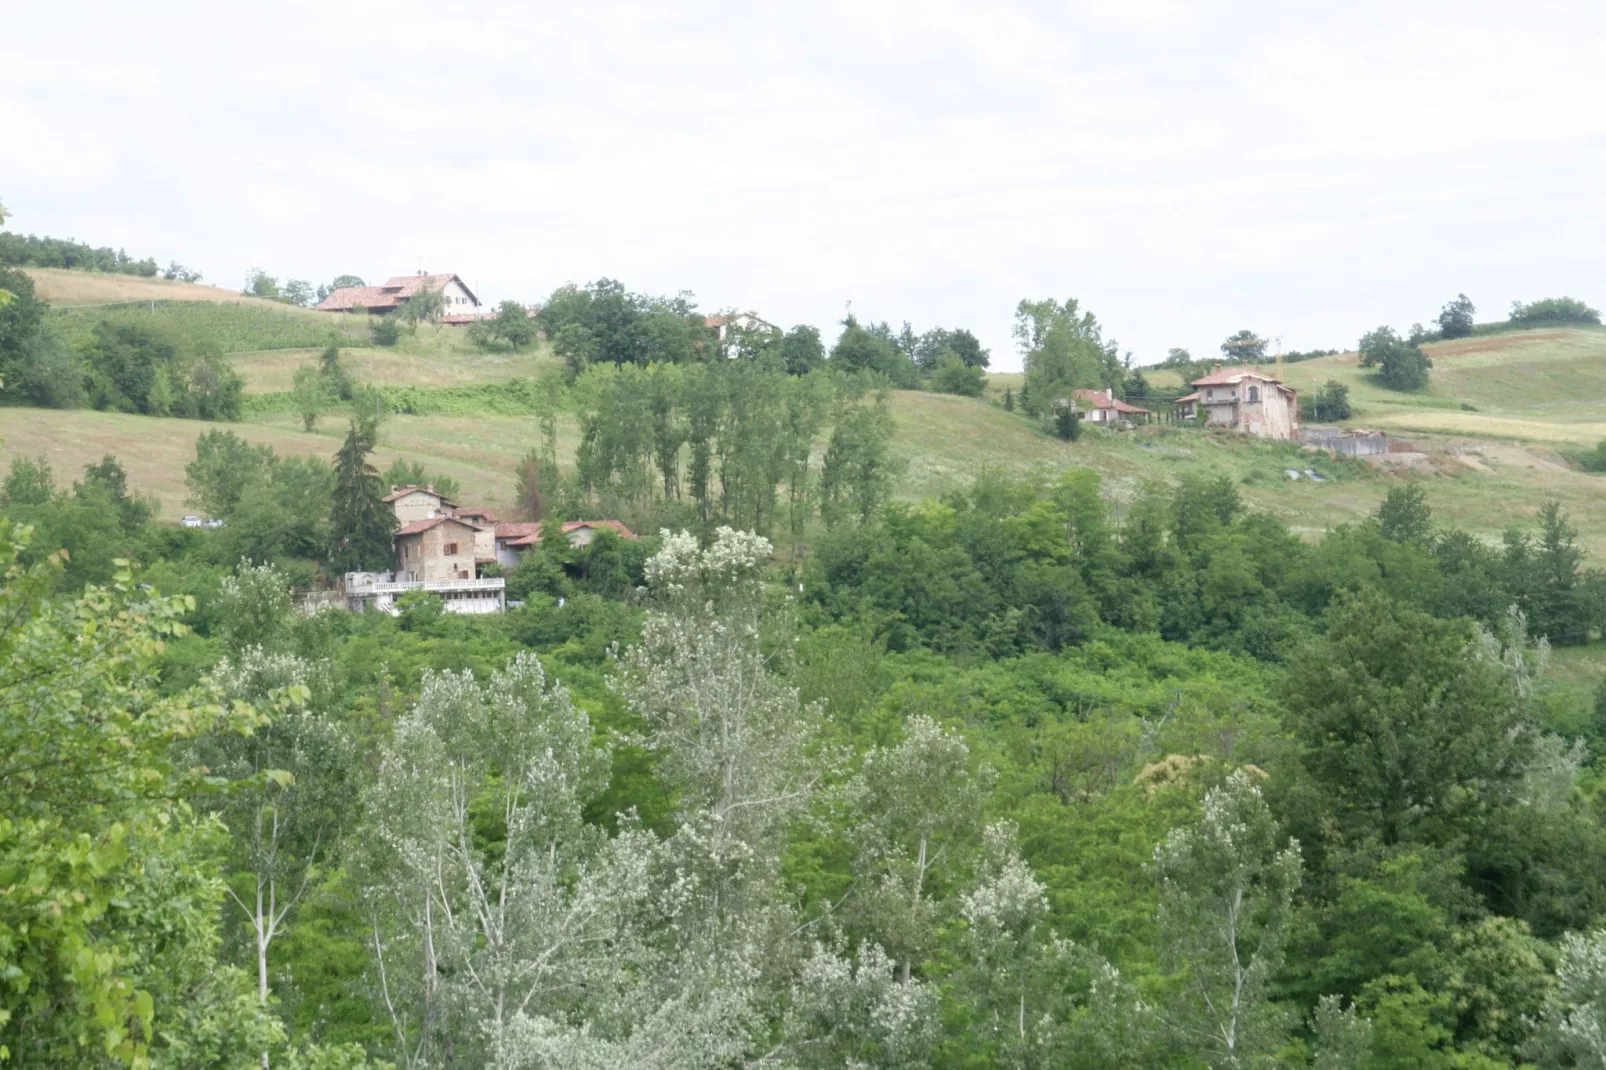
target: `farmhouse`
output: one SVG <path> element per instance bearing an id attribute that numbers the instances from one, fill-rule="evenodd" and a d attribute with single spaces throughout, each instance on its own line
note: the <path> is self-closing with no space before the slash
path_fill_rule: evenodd
<path id="1" fill-rule="evenodd" d="M 719 352 L 728 358 L 736 356 L 736 342 L 738 333 L 752 331 L 777 331 L 778 328 L 751 312 L 742 312 L 704 316 L 704 325 L 716 332 Z"/>
<path id="2" fill-rule="evenodd" d="M 456 274 L 420 274 L 394 277 L 382 285 L 343 287 L 335 290 L 316 306 L 316 311 L 349 312 L 362 309 L 372 314 L 387 315 L 397 310 L 408 298 L 425 289 L 442 292 L 444 304 L 443 316 L 447 321 L 476 319 L 481 302 Z"/>
<path id="3" fill-rule="evenodd" d="M 1118 424 L 1146 423 L 1151 415 L 1150 410 L 1135 406 L 1113 396 L 1113 390 L 1099 391 L 1079 389 L 1074 392 L 1079 408 L 1086 407 L 1086 419 L 1092 423 L 1108 426 Z"/>
<path id="4" fill-rule="evenodd" d="M 473 580 L 477 574 L 475 546 L 476 527 L 450 516 L 438 516 L 433 518 L 415 521 L 402 527 L 395 535 L 395 546 L 398 563 L 397 580 L 401 582 L 432 582 L 448 580 Z"/>
<path id="5" fill-rule="evenodd" d="M 541 542 L 543 525 L 539 523 L 520 522 L 495 524 L 495 560 L 506 567 L 516 567 L 525 551 Z M 636 539 L 637 535 L 621 522 L 616 520 L 570 521 L 561 524 L 561 530 L 568 538 L 571 545 L 581 547 L 590 545 L 599 529 L 607 528 L 615 532 L 622 539 Z"/>
<path id="6" fill-rule="evenodd" d="M 1175 403 L 1179 414 L 1190 418 L 1200 414 L 1208 426 L 1224 427 L 1258 436 L 1281 440 L 1292 440 L 1299 430 L 1297 392 L 1272 376 L 1245 367 L 1229 367 L 1193 381 L 1194 392 L 1179 398 Z"/>

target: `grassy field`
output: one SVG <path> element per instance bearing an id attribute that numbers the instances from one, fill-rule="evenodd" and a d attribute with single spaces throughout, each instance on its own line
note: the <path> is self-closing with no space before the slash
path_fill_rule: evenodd
<path id="1" fill-rule="evenodd" d="M 400 341 L 392 348 L 369 347 L 342 349 L 341 360 L 348 374 L 363 382 L 381 386 L 448 387 L 535 377 L 556 366 L 556 362 L 544 344 L 520 353 L 486 353 L 471 345 L 462 329 L 423 327 L 415 337 L 404 332 Z M 289 390 L 296 367 L 317 362 L 322 346 L 237 353 L 230 362 L 245 380 L 248 393 L 269 393 Z"/>
<path id="2" fill-rule="evenodd" d="M 288 310 L 284 305 L 248 296 L 233 290 L 215 286 L 127 275 L 65 269 L 25 268 L 24 270 L 34 281 L 38 296 L 55 306 L 141 302 L 206 302 L 250 305 Z"/>

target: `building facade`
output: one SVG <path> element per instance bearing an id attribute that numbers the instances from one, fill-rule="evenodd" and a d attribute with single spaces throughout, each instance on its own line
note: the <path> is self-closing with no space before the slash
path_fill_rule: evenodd
<path id="1" fill-rule="evenodd" d="M 1202 418 L 1207 426 L 1223 427 L 1262 437 L 1280 440 L 1293 440 L 1299 431 L 1297 392 L 1276 378 L 1248 368 L 1235 367 L 1219 370 L 1193 381 L 1194 392 L 1176 400 L 1179 415 Z"/>

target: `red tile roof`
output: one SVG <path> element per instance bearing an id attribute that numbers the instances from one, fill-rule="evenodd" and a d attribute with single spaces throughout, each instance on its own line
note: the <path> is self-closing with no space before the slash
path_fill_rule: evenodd
<path id="1" fill-rule="evenodd" d="M 490 524 L 496 524 L 495 515 L 489 510 L 477 507 L 469 508 L 457 507 L 454 511 L 455 516 L 460 519 L 469 520 L 477 520 L 483 523 Z"/>
<path id="2" fill-rule="evenodd" d="M 1178 404 L 1193 401 L 1198 401 L 1201 396 L 1201 391 L 1195 391 L 1191 393 L 1180 397 L 1175 400 L 1174 404 Z"/>
<path id="3" fill-rule="evenodd" d="M 1114 409 L 1117 413 L 1128 414 L 1149 414 L 1150 410 L 1131 405 L 1122 400 L 1113 397 L 1113 393 L 1108 391 L 1104 392 L 1082 389 L 1074 391 L 1076 397 L 1088 402 L 1100 409 Z"/>
<path id="4" fill-rule="evenodd" d="M 316 306 L 316 310 L 329 311 L 350 311 L 359 305 L 370 311 L 391 311 L 415 293 L 424 288 L 439 290 L 454 281 L 479 303 L 458 275 L 448 274 L 420 274 L 394 277 L 379 286 L 343 287 L 335 290 Z"/>
<path id="5" fill-rule="evenodd" d="M 496 525 L 496 538 L 507 542 L 508 547 L 521 548 L 537 545 L 541 540 L 542 523 L 505 523 Z M 634 539 L 639 537 L 620 521 L 614 520 L 564 522 L 561 526 L 562 533 L 569 534 L 583 528 L 608 528 L 614 530 L 621 538 Z"/>
<path id="6" fill-rule="evenodd" d="M 1220 369 L 1206 376 L 1192 381 L 1191 386 L 1233 385 L 1247 378 L 1253 378 L 1268 382 L 1277 383 L 1281 381 L 1254 369 L 1239 366 Z"/>

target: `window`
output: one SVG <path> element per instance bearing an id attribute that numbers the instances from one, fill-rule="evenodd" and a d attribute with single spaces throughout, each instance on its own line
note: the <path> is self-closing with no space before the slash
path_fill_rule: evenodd
<path id="1" fill-rule="evenodd" d="M 1248 399 L 1251 403 L 1260 402 L 1260 392 L 1258 386 L 1250 386 L 1248 390 Z"/>
<path id="2" fill-rule="evenodd" d="M 444 554 L 450 556 L 458 554 L 458 544 L 454 542 L 445 544 L 444 549 Z"/>

